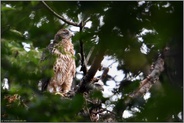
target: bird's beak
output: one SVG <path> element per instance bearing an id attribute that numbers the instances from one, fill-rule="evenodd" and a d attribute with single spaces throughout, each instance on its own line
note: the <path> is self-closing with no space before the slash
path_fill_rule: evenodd
<path id="1" fill-rule="evenodd" d="M 71 37 L 75 36 L 73 35 L 75 34 L 71 32 Z"/>

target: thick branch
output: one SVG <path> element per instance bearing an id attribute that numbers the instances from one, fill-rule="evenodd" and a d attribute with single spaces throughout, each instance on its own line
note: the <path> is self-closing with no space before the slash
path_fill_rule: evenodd
<path id="1" fill-rule="evenodd" d="M 54 14 L 55 16 L 63 21 L 68 24 L 71 25 L 78 27 L 80 27 L 80 24 L 73 22 L 70 21 L 66 19 L 58 14 L 53 10 L 43 1 L 42 2 L 50 12 Z"/>
<path id="2" fill-rule="evenodd" d="M 146 93 L 146 92 L 150 90 L 154 83 L 155 84 L 157 81 L 158 83 L 159 77 L 161 73 L 164 69 L 164 61 L 163 59 L 159 57 L 156 62 L 153 66 L 153 69 L 151 73 L 142 81 L 141 82 L 139 88 L 135 91 L 129 96 L 131 98 L 129 98 L 125 101 L 125 105 L 126 103 L 127 105 L 134 99 L 140 97 Z"/>
<path id="3" fill-rule="evenodd" d="M 101 62 L 103 59 L 105 52 L 106 51 L 103 51 L 99 52 L 99 53 L 95 58 L 93 61 L 93 62 L 90 68 L 87 73 L 83 78 L 81 82 L 80 86 L 78 90 L 78 92 L 83 92 L 88 91 L 86 89 L 86 85 L 88 85 L 91 81 L 95 75 L 97 71 L 101 66 Z"/>

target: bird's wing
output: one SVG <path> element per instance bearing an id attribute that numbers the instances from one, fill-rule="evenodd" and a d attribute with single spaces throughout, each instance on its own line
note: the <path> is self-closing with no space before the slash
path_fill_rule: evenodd
<path id="1" fill-rule="evenodd" d="M 56 59 L 55 55 L 52 54 L 52 49 L 53 49 L 55 44 L 49 44 L 43 51 L 40 61 L 41 79 L 42 77 L 41 81 L 42 85 L 42 91 L 46 90 L 51 78 L 52 77 L 54 73 L 53 72 L 53 66 Z"/>
<path id="2" fill-rule="evenodd" d="M 50 55 L 52 55 L 52 51 L 55 45 L 54 43 L 50 43 L 44 50 L 43 52 L 40 60 L 43 61 L 49 58 Z"/>

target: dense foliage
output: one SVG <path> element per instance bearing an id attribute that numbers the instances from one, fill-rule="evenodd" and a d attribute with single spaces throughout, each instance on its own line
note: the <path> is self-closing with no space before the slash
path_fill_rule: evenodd
<path id="1" fill-rule="evenodd" d="M 107 73 L 107 77 L 102 80 L 106 86 L 108 80 L 118 85 L 113 90 L 113 95 L 122 95 L 114 100 L 110 97 L 103 97 L 101 92 L 97 91 L 91 92 L 91 97 L 98 98 L 102 101 L 106 108 L 110 106 L 112 111 L 106 112 L 104 117 L 100 117 L 99 122 L 111 118 L 116 121 L 183 121 L 180 117 L 183 113 L 182 109 L 183 103 L 183 70 L 182 72 L 183 62 L 183 2 L 132 2 L 96 2 L 75 1 L 65 2 L 56 2 L 46 1 L 52 10 L 71 22 L 88 24 L 91 23 L 91 26 L 85 26 L 79 33 L 79 27 L 75 27 L 78 31 L 74 30 L 72 25 L 65 23 L 51 12 L 42 2 L 36 1 L 21 1 L 17 2 L 3 1 L 1 3 L 1 81 L 2 85 L 1 90 L 1 117 L 2 121 L 12 120 L 19 121 L 55 121 L 59 122 L 66 121 L 91 121 L 90 117 L 82 114 L 81 111 L 93 107 L 89 104 L 86 104 L 86 99 L 82 93 L 76 93 L 74 97 L 70 98 L 65 98 L 46 92 L 43 93 L 38 90 L 38 83 L 42 75 L 40 68 L 40 58 L 43 50 L 50 42 L 53 38 L 55 34 L 59 29 L 64 28 L 73 29 L 74 36 L 72 39 L 76 53 L 76 67 L 81 68 L 81 60 L 78 54 L 81 49 L 80 40 L 83 44 L 85 58 L 94 47 L 87 66 L 91 66 L 96 56 L 107 56 L 111 59 L 114 59 L 118 64 L 116 69 L 123 71 L 122 76 L 124 76 L 122 80 L 118 81 L 111 75 Z M 155 62 L 160 54 L 164 54 L 165 69 L 160 76 L 160 85 L 155 85 L 149 90 L 151 96 L 147 101 L 142 98 L 138 99 L 130 106 L 125 107 L 124 102 L 127 95 L 135 90 L 138 86 L 140 81 L 146 77 L 149 73 L 148 71 L 152 63 Z M 131 111 L 136 107 L 139 111 L 133 111 L 133 117 L 127 118 L 122 118 L 123 111 L 127 110 Z M 74 87 L 83 79 L 76 77 L 74 81 Z M 4 90 L 6 81 L 10 87 Z M 163 52 L 166 47 L 170 50 Z M 25 50 L 27 45 L 29 51 Z"/>

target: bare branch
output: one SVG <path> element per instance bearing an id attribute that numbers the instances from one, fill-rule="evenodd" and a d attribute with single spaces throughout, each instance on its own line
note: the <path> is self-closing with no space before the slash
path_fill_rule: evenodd
<path id="1" fill-rule="evenodd" d="M 95 49 L 94 45 L 90 50 L 88 54 L 86 59 L 86 63 L 88 63 L 93 51 L 94 51 L 94 47 Z"/>
<path id="2" fill-rule="evenodd" d="M 106 111 L 112 114 L 112 115 L 116 115 L 117 114 L 105 108 L 101 108 L 103 109 L 97 113 L 101 113 L 105 111 Z"/>
<path id="3" fill-rule="evenodd" d="M 153 85 L 154 84 L 157 82 L 158 82 L 159 78 L 159 76 L 164 69 L 164 61 L 163 59 L 159 57 L 153 66 L 153 70 L 152 71 L 145 79 L 141 81 L 139 88 L 131 94 L 130 94 L 129 98 L 125 101 L 125 104 L 128 104 L 134 99 L 141 96 L 151 89 L 151 88 Z"/>
<path id="4" fill-rule="evenodd" d="M 85 76 L 87 72 L 87 65 L 84 53 L 83 42 L 81 36 L 79 41 L 80 43 L 80 47 L 81 61 L 81 67 L 80 71 L 84 71 L 83 72 Z M 82 34 L 83 24 L 83 22 L 81 22 L 80 25 L 80 34 Z"/>
<path id="5" fill-rule="evenodd" d="M 101 79 L 103 82 L 106 77 L 109 71 L 109 70 L 108 66 L 106 69 L 105 67 L 101 77 Z"/>
<path id="6" fill-rule="evenodd" d="M 93 62 L 90 68 L 87 73 L 83 78 L 80 84 L 80 86 L 78 90 L 76 91 L 80 92 L 84 92 L 88 90 L 86 90 L 86 85 L 88 85 L 90 83 L 97 71 L 101 66 L 101 62 L 103 59 L 105 52 L 105 50 L 101 50 L 100 52 L 99 50 L 99 53 L 95 58 L 93 61 Z"/>
<path id="7" fill-rule="evenodd" d="M 89 20 L 91 20 L 90 16 L 89 18 L 84 21 L 82 26 L 84 27 Z"/>
<path id="8" fill-rule="evenodd" d="M 42 2 L 50 12 L 54 14 L 55 16 L 63 21 L 68 24 L 71 25 L 78 27 L 80 27 L 80 24 L 73 22 L 70 21 L 66 19 L 58 14 L 53 10 L 43 1 Z"/>

